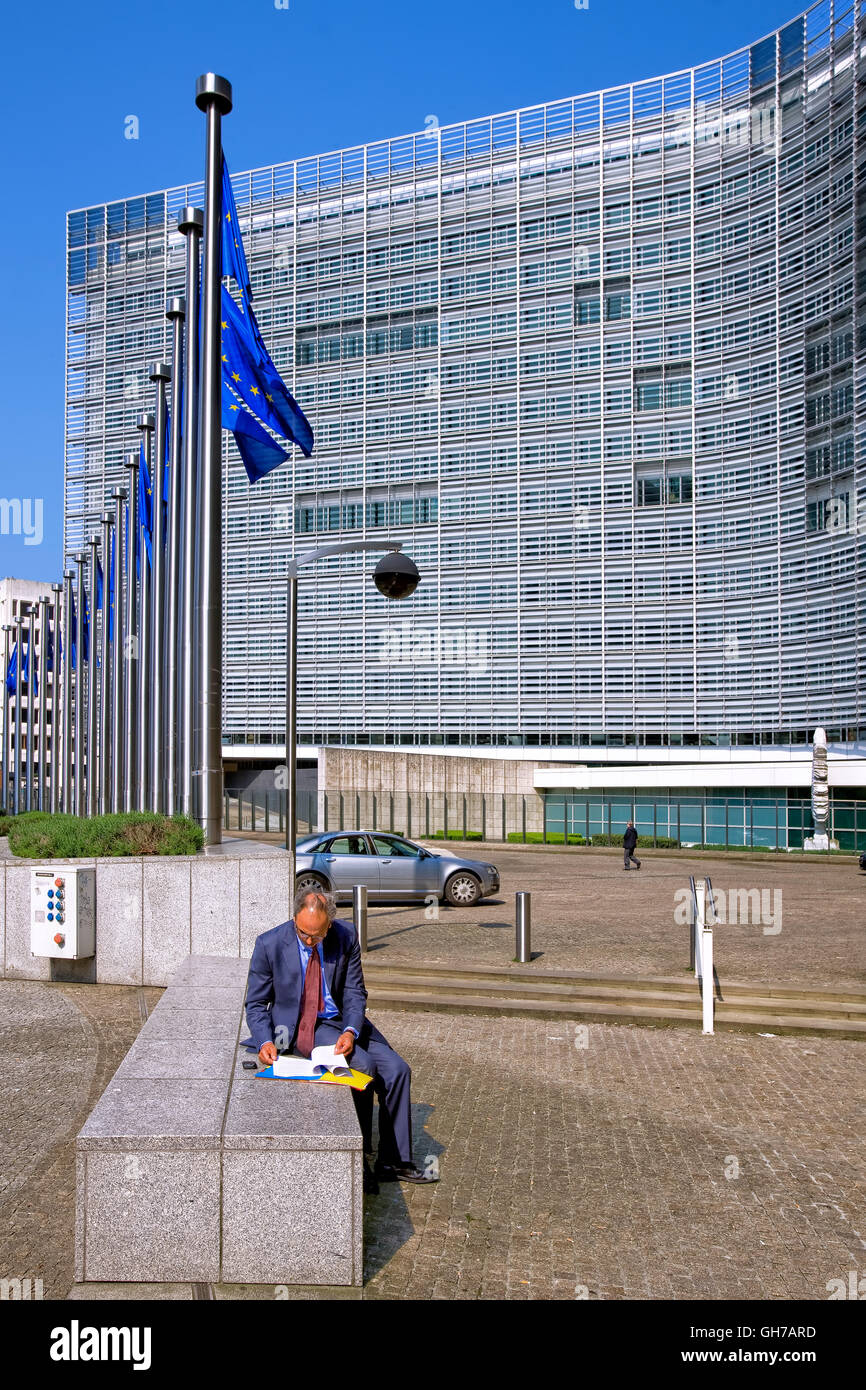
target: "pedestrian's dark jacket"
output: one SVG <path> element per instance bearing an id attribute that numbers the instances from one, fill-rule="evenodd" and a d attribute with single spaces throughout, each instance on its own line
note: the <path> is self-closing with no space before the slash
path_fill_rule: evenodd
<path id="1" fill-rule="evenodd" d="M 626 828 L 623 838 L 623 844 L 624 848 L 630 851 L 636 847 L 638 835 L 635 827 L 631 826 Z"/>

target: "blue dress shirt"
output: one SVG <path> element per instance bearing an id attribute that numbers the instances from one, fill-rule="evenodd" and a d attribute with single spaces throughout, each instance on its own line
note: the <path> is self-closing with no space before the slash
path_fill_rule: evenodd
<path id="1" fill-rule="evenodd" d="M 316 1017 L 324 1019 L 332 1019 L 339 1016 L 340 1012 L 329 991 L 325 974 L 322 942 L 318 944 L 316 948 L 319 956 L 321 973 L 322 994 L 323 1006 Z M 312 953 L 312 948 L 307 947 L 301 940 L 296 931 L 296 937 L 304 981 Z M 357 1039 L 358 1035 L 356 1028 L 350 1027 L 343 1031 L 350 1031 Z"/>

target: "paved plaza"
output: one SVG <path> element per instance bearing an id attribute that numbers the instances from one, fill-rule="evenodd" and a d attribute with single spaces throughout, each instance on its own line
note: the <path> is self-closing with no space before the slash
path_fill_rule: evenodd
<path id="1" fill-rule="evenodd" d="M 450 846 L 454 853 L 496 864 L 501 874 L 501 893 L 470 909 L 442 905 L 378 906 L 370 908 L 368 942 L 377 964 L 415 963 L 506 966 L 514 955 L 514 894 L 520 890 L 532 893 L 532 946 L 539 968 L 634 976 L 675 976 L 689 966 L 688 927 L 675 916 L 690 877 L 710 878 L 715 896 L 730 909 L 733 893 L 752 892 L 750 906 L 757 906 L 760 893 L 771 914 L 765 922 L 750 909 L 747 920 L 727 921 L 715 928 L 714 960 L 721 981 L 833 988 L 866 986 L 866 874 L 858 869 L 857 856 L 802 858 L 724 853 L 708 857 L 641 849 L 642 870 L 623 871 L 621 850 L 509 846 L 473 843 Z M 343 903 L 340 915 L 351 916 L 351 903 Z M 742 898 L 737 897 L 737 917 L 743 919 Z"/>
<path id="2" fill-rule="evenodd" d="M 384 1186 L 379 1196 L 365 1199 L 365 1299 L 828 1298 L 828 1281 L 866 1275 L 866 1187 L 863 1044 L 855 1042 L 720 1034 L 706 1038 L 692 1030 L 487 1019 L 431 1013 L 387 1013 L 379 1019 L 389 1039 L 412 1063 L 416 1161 L 439 1160 L 441 1183 L 427 1188 Z M 73 1285 L 74 1137 L 160 994 L 154 989 L 1 981 L 2 1032 L 0 1190 L 0 1277 L 42 1279 L 46 1298 L 65 1298 Z M 275 1297 L 272 1287 L 208 1290 L 216 1297 Z M 191 1287 L 153 1292 L 192 1298 Z"/>

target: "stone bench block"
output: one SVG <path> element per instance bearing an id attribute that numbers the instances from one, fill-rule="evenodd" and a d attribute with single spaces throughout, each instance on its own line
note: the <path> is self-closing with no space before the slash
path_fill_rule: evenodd
<path id="1" fill-rule="evenodd" d="M 175 1040 L 148 1041 L 140 1036 L 129 1051 L 115 1074 L 115 1080 L 176 1078 L 182 1076 L 188 1079 L 223 1081 L 231 1066 L 235 1049 L 233 1041 L 221 1043 L 185 1043 L 182 1048 Z"/>
<path id="2" fill-rule="evenodd" d="M 225 1080 L 190 1079 L 184 1075 L 184 1060 L 179 1054 L 175 1076 L 168 1078 L 154 1079 L 116 1078 L 109 1084 L 78 1136 L 78 1148 L 81 1152 L 125 1148 L 140 1150 L 218 1149 L 225 1108 Z"/>
<path id="3" fill-rule="evenodd" d="M 241 1064 L 250 1055 L 237 1044 L 247 1033 L 243 1012 L 248 961 L 212 955 L 185 959 L 77 1138 L 75 1284 L 220 1282 L 245 1285 L 294 1284 L 306 1287 L 358 1287 L 362 1282 L 362 1139 L 349 1088 L 258 1079 Z"/>

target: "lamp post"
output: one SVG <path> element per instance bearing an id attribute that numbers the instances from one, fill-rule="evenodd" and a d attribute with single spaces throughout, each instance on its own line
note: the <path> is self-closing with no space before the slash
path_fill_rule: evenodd
<path id="1" fill-rule="evenodd" d="M 338 543 L 317 548 L 290 559 L 288 567 L 286 679 L 286 752 L 287 786 L 285 847 L 290 856 L 290 885 L 294 894 L 296 831 L 296 744 L 297 666 L 297 610 L 298 578 L 300 569 L 322 559 L 345 553 L 374 550 L 389 551 L 379 562 L 373 577 L 377 588 L 386 597 L 393 599 L 408 597 L 416 588 L 420 578 L 417 568 L 408 556 L 401 554 L 402 542 L 389 540 Z"/>

